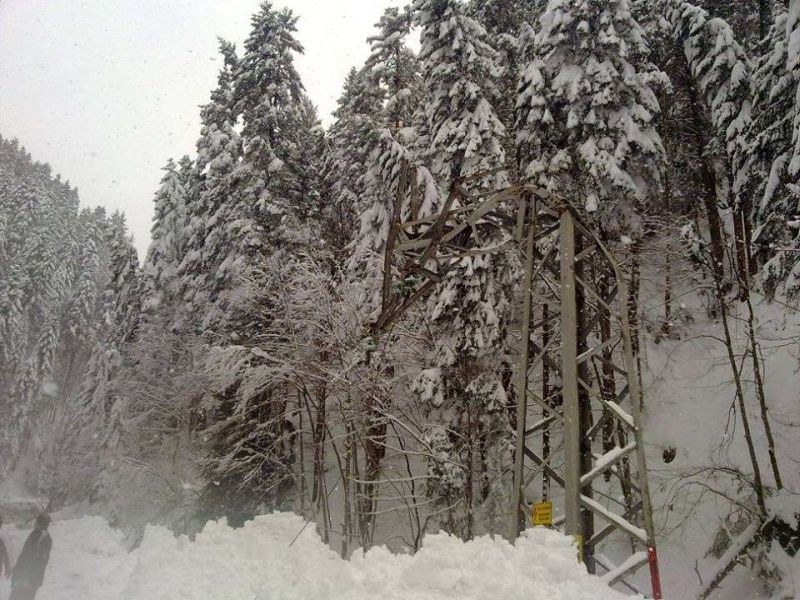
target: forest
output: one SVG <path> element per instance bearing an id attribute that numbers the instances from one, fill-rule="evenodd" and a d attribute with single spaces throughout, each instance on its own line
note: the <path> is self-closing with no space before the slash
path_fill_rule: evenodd
<path id="1" fill-rule="evenodd" d="M 567 204 L 614 256 L 624 276 L 638 379 L 656 531 L 666 578 L 681 599 L 725 591 L 719 598 L 794 598 L 800 588 L 800 394 L 797 387 L 800 293 L 800 0 L 414 0 L 405 8 L 387 7 L 368 39 L 370 58 L 348 71 L 331 127 L 324 128 L 296 67 L 301 23 L 291 10 L 267 0 L 253 17 L 243 45 L 219 38 L 218 79 L 201 110 L 196 146 L 163 166 L 147 255 L 139 258 L 123 213 L 81 206 L 77 189 L 27 152 L 23 141 L 0 136 L 0 497 L 35 496 L 53 513 L 69 507 L 104 517 L 136 546 L 150 523 L 192 536 L 223 516 L 235 528 L 266 512 L 293 512 L 314 523 L 322 540 L 343 557 L 376 545 L 413 554 L 428 533 L 443 531 L 465 540 L 507 532 L 509 499 L 513 494 L 521 338 L 527 338 L 527 321 L 548 321 L 548 305 L 537 302 L 553 281 L 533 278 L 533 300 L 521 308 L 527 251 L 513 231 L 521 190 L 534 188 Z M 476 198 L 501 200 L 454 237 L 462 255 L 425 256 L 419 281 L 405 276 L 393 240 L 401 219 L 423 236 L 441 211 L 468 211 Z M 540 420 L 561 409 L 561 373 L 544 361 L 523 376 L 547 406 L 528 403 L 527 422 L 541 428 L 531 443 L 559 469 L 563 431 Z M 589 358 L 591 391 L 610 401 L 622 387 L 620 375 L 606 369 L 605 350 Z M 523 504 L 560 496 L 547 469 L 524 478 Z M 614 415 L 596 422 L 595 457 L 626 444 Z M 610 348 L 616 323 L 590 318 L 586 333 Z M 378 331 L 389 290 L 413 299 Z M 609 276 L 589 252 L 583 274 L 604 290 Z M 629 492 L 605 476 L 609 503 Z M 544 257 L 554 238 L 542 235 L 530 252 Z M 548 347 L 546 326 L 530 338 L 533 349 Z"/>

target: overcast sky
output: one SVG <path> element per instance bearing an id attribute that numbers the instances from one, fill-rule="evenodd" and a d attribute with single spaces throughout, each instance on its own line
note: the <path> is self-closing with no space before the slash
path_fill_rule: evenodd
<path id="1" fill-rule="evenodd" d="M 220 35 L 241 45 L 248 33 L 251 15 L 257 11 L 261 0 L 0 0 L 0 135 L 19 138 L 36 160 L 50 163 L 56 172 L 79 188 L 82 204 L 124 210 L 142 258 L 148 244 L 153 195 L 167 159 L 193 153 L 199 130 L 199 106 L 207 101 L 219 68 L 216 37 Z M 298 37 L 306 51 L 296 62 L 308 92 L 317 105 L 324 123 L 328 125 L 346 73 L 353 66 L 360 66 L 369 53 L 366 39 L 386 6 L 408 3 L 401 0 L 274 0 L 274 6 L 288 6 L 300 17 Z"/>

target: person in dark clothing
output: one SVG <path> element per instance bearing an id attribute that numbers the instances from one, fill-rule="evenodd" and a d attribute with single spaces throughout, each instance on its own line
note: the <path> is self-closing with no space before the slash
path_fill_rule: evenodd
<path id="1" fill-rule="evenodd" d="M 34 600 L 37 593 L 43 582 L 45 569 L 48 562 L 52 544 L 50 536 L 47 530 L 50 522 L 50 516 L 42 513 L 36 520 L 34 531 L 28 537 L 13 569 L 12 576 L 12 588 L 9 600 Z"/>
<path id="2" fill-rule="evenodd" d="M 4 542 L 1 536 L 0 538 L 0 577 L 4 576 L 8 579 L 11 575 L 11 567 L 9 558 L 7 550 Z M 3 522 L 2 515 L 0 515 L 0 529 L 2 528 Z"/>

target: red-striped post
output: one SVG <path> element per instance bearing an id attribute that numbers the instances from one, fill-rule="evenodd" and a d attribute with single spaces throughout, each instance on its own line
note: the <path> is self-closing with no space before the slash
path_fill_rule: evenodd
<path id="1" fill-rule="evenodd" d="M 651 577 L 653 600 L 662 600 L 662 595 L 660 577 L 658 565 L 657 552 L 655 546 L 648 546 L 647 551 Z"/>

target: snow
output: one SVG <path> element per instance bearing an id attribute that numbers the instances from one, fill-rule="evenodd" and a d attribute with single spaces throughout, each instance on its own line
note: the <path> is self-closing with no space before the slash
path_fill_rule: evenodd
<path id="1" fill-rule="evenodd" d="M 54 547 L 43 585 L 36 600 L 179 600 L 364 600 L 376 598 L 383 600 L 515 600 L 621 600 L 627 597 L 609 588 L 577 563 L 571 540 L 545 528 L 529 529 L 512 547 L 506 540 L 484 536 L 466 543 L 445 534 L 429 535 L 417 555 L 394 555 L 382 546 L 344 560 L 322 543 L 313 526 L 292 513 L 261 515 L 238 530 L 227 526 L 224 521 L 209 523 L 193 542 L 159 527 L 148 527 L 140 547 L 128 553 L 122 535 L 97 516 L 53 522 L 50 529 Z M 11 527 L 2 531 L 12 557 L 17 555 L 28 532 Z"/>
<path id="2" fill-rule="evenodd" d="M 720 324 L 706 313 L 704 297 L 691 290 L 689 280 L 674 288 L 673 306 L 679 306 L 682 316 L 673 320 L 679 335 L 674 339 L 649 339 L 641 358 L 646 368 L 645 386 L 645 440 L 663 587 L 670 598 L 695 598 L 717 565 L 717 557 L 706 554 L 725 517 L 731 513 L 731 504 L 723 497 L 708 491 L 708 486 L 734 498 L 741 498 L 737 482 L 712 469 L 731 467 L 747 470 L 749 461 L 739 419 L 731 416 L 733 385 L 724 347 L 719 341 L 723 336 Z M 752 294 L 764 364 L 769 409 L 787 493 L 768 498 L 769 512 L 789 517 L 792 499 L 800 488 L 799 471 L 793 467 L 799 461 L 795 423 L 800 419 L 797 386 L 786 385 L 797 380 L 796 346 L 786 352 L 786 341 L 799 329 L 800 315 L 783 302 L 770 304 L 758 293 Z M 642 318 L 648 331 L 654 331 L 663 317 L 663 274 L 665 261 L 671 259 L 659 243 L 642 251 L 650 260 L 642 270 Z M 736 567 L 712 597 L 716 600 L 751 600 L 771 598 L 750 567 Z M 754 430 L 756 448 L 767 485 L 773 486 L 767 455 L 767 443 L 760 420 L 752 373 L 746 368 L 745 383 L 746 399 Z M 746 308 L 739 303 L 730 304 L 732 333 L 738 350 L 747 344 Z M 667 465 L 661 454 L 667 446 L 677 448 L 677 457 Z M 673 259 L 672 272 L 676 282 L 686 265 Z M 644 568 L 634 581 L 645 590 L 648 576 Z M 796 580 L 800 571 L 796 562 L 786 570 Z M 793 563 L 784 555 L 781 565 Z"/>

